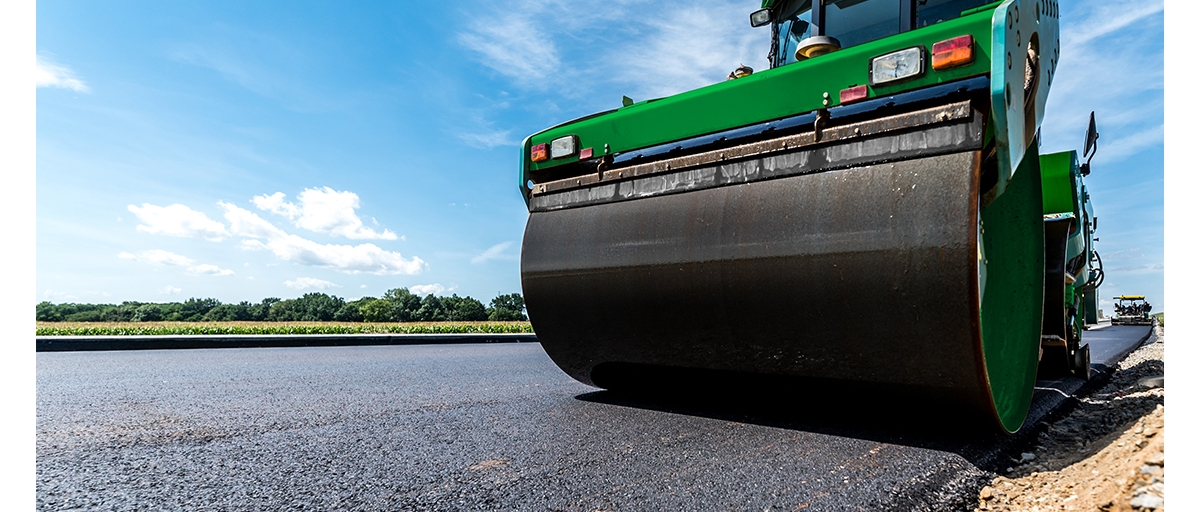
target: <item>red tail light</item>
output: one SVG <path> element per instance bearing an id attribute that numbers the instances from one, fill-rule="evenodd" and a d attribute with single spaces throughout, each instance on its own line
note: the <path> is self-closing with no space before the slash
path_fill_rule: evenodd
<path id="1" fill-rule="evenodd" d="M 547 144 L 543 143 L 532 146 L 531 151 L 530 158 L 532 162 L 538 162 L 548 160 L 549 157 Z"/>
<path id="2" fill-rule="evenodd" d="M 855 102 L 861 100 L 866 99 L 868 95 L 867 85 L 858 85 L 860 86 L 851 87 L 840 91 L 840 104 L 845 104 Z"/>

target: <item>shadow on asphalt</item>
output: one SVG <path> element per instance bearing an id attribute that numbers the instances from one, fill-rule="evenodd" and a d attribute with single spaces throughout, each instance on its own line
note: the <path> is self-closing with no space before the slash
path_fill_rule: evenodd
<path id="1" fill-rule="evenodd" d="M 628 372 L 606 386 L 613 389 L 582 394 L 575 397 L 583 401 L 744 423 L 956 453 L 982 470 L 1000 473 L 1012 464 L 1011 455 L 1038 433 L 1029 424 L 1039 419 L 1036 412 L 1016 435 L 1002 433 L 991 418 L 964 407 L 945 406 L 956 402 L 954 396 L 941 396 L 929 390 L 906 389 L 895 386 L 876 387 L 846 382 L 770 377 L 722 372 L 656 368 L 654 372 Z M 1108 375 L 1095 376 L 1089 387 L 1100 384 Z"/>
<path id="2" fill-rule="evenodd" d="M 897 386 L 872 386 L 851 382 L 773 377 L 726 372 L 630 365 L 608 369 L 608 375 L 593 373 L 593 380 L 606 390 L 582 394 L 575 397 L 583 401 L 687 415 L 956 453 L 983 471 L 1004 473 L 1041 433 L 1046 432 L 1048 424 L 1066 416 L 1077 407 L 1099 407 L 1079 400 L 1076 396 L 1090 396 L 1111 382 L 1114 368 L 1101 364 L 1092 364 L 1092 377 L 1086 382 L 1072 376 L 1037 381 L 1031 409 L 1024 426 L 1015 434 L 1002 433 L 991 417 L 969 408 L 945 405 L 964 402 L 963 398 L 927 389 L 908 389 Z M 1083 433 L 1068 432 L 1088 444 L 1124 430 L 1128 423 L 1115 409 Z M 1104 407 L 1129 407 L 1129 413 L 1140 416 L 1158 404 L 1151 397 Z M 1152 329 L 1140 339 L 1109 355 L 1113 365 L 1152 336 Z M 1142 363 L 1160 365 L 1144 371 L 1162 373 L 1161 362 Z M 1140 366 L 1122 375 L 1137 375 Z"/>

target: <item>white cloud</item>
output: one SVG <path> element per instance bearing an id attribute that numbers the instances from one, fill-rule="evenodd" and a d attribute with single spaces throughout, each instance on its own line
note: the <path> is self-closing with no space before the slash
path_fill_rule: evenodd
<path id="1" fill-rule="evenodd" d="M 67 67 L 53 62 L 43 55 L 38 55 L 36 59 L 35 78 L 37 87 L 50 87 L 68 89 L 78 92 L 89 92 L 88 86 L 75 75 L 74 71 Z"/>
<path id="2" fill-rule="evenodd" d="M 241 248 L 253 250 L 269 250 L 281 259 L 305 265 L 326 268 L 349 274 L 368 273 L 379 275 L 416 274 L 427 269 L 427 263 L 416 257 L 405 259 L 400 253 L 384 250 L 373 244 L 348 245 L 322 244 L 282 231 L 252 212 L 228 203 L 219 203 L 225 210 L 225 217 L 230 223 L 234 234 L 248 238 L 241 241 Z"/>
<path id="3" fill-rule="evenodd" d="M 435 295 L 440 295 L 446 292 L 452 291 L 458 287 L 455 286 L 447 287 L 437 283 L 431 284 L 409 286 L 408 290 L 415 295 L 423 296 L 432 294 Z"/>
<path id="4" fill-rule="evenodd" d="M 515 259 L 514 256 L 503 254 L 505 250 L 514 243 L 511 241 L 506 241 L 495 245 L 487 249 L 480 254 L 474 257 L 470 260 L 472 264 L 479 264 L 494 259 Z"/>
<path id="5" fill-rule="evenodd" d="M 211 264 L 201 264 L 188 269 L 188 273 L 194 275 L 210 275 L 217 276 L 234 275 L 234 271 L 230 269 L 223 269 Z"/>
<path id="6" fill-rule="evenodd" d="M 268 239 L 286 236 L 286 233 L 252 212 L 248 211 L 230 203 L 221 202 L 217 204 L 225 210 L 224 217 L 230 224 L 230 230 L 234 235 L 251 238 L 263 238 Z"/>
<path id="7" fill-rule="evenodd" d="M 181 293 L 183 289 L 172 286 L 169 285 L 159 290 L 159 294 L 168 295 L 175 295 Z"/>
<path id="8" fill-rule="evenodd" d="M 341 286 L 329 281 L 314 278 L 303 277 L 292 280 L 284 281 L 285 286 L 298 290 L 314 289 L 321 290 L 338 287 Z"/>
<path id="9" fill-rule="evenodd" d="M 259 209 L 283 216 L 294 221 L 296 226 L 310 231 L 354 239 L 372 239 L 395 240 L 398 236 L 387 228 L 381 233 L 365 225 L 355 212 L 360 206 L 358 195 L 348 191 L 336 191 L 329 187 L 318 189 L 306 189 L 298 195 L 298 205 L 285 201 L 285 194 L 280 192 L 270 195 L 255 196 L 252 201 Z"/>
<path id="10" fill-rule="evenodd" d="M 156 264 L 161 264 L 186 267 L 190 265 L 195 261 L 190 258 L 163 250 L 154 249 L 142 252 L 136 255 L 126 252 L 119 253 L 118 257 L 122 259 L 127 259 Z"/>
<path id="11" fill-rule="evenodd" d="M 289 219 L 293 219 L 300 215 L 300 209 L 291 203 L 284 200 L 286 196 L 283 192 L 276 192 L 276 194 L 256 196 L 251 200 L 260 210 L 264 210 L 288 217 Z"/>
<path id="12" fill-rule="evenodd" d="M 260 249 L 269 250 L 281 259 L 304 265 L 326 268 L 349 274 L 369 273 L 379 275 L 417 274 L 427 269 L 428 265 L 422 259 L 415 257 L 405 259 L 400 253 L 384 250 L 373 244 L 347 245 L 322 244 L 290 234 L 283 237 L 269 239 L 265 243 L 259 240 L 243 240 L 241 244 L 243 248 L 255 250 Z"/>
<path id="13" fill-rule="evenodd" d="M 162 250 L 155 249 L 141 252 L 137 255 L 126 252 L 118 253 L 119 258 L 154 264 L 187 267 L 187 273 L 191 275 L 234 275 L 233 270 L 223 269 L 215 265 L 207 264 L 193 265 L 194 260 L 188 257 Z"/>
<path id="14" fill-rule="evenodd" d="M 200 238 L 211 241 L 219 241 L 227 238 L 229 234 L 224 225 L 208 218 L 204 213 L 193 210 L 186 206 L 179 204 L 174 204 L 164 207 L 144 203 L 140 208 L 134 205 L 128 205 L 127 209 L 135 215 L 141 223 L 136 227 L 138 231 L 153 234 L 162 234 L 170 236 Z"/>

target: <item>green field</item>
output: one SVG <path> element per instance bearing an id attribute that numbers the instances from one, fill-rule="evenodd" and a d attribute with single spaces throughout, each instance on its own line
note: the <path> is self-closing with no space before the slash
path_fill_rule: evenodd
<path id="1" fill-rule="evenodd" d="M 262 335 L 285 334 L 399 334 L 534 333 L 529 322 L 433 322 L 387 323 L 295 322 L 253 322 L 232 321 L 228 322 L 37 322 L 36 336 L 102 336 L 125 335 Z"/>

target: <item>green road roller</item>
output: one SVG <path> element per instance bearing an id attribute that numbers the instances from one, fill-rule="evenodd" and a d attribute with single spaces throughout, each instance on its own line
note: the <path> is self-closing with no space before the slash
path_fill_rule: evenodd
<path id="1" fill-rule="evenodd" d="M 1038 155 L 1039 129 L 1060 56 L 1058 3 L 1050 0 L 765 0 L 749 24 L 771 30 L 768 70 L 737 69 L 724 81 L 673 96 L 636 102 L 553 126 L 523 140 L 518 184 L 529 210 L 521 257 L 522 286 L 530 320 L 547 354 L 571 377 L 600 388 L 635 391 L 658 375 L 702 374 L 712 381 L 747 374 L 789 380 L 801 394 L 805 385 L 898 391 L 899 399 L 953 408 L 1012 433 L 1023 425 L 1039 371 L 1087 377 L 1087 351 L 1078 338 L 1101 274 L 1091 243 L 1095 221 L 1082 181 L 1087 169 L 1074 152 Z M 1084 154 L 1093 151 L 1097 135 L 1091 125 Z"/>

